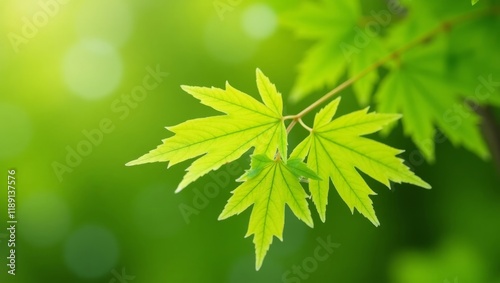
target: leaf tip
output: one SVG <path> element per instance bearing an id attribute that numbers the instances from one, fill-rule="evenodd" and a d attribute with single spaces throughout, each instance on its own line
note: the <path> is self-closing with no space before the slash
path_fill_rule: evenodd
<path id="1" fill-rule="evenodd" d="M 185 187 L 185 185 L 184 187 L 181 183 L 176 189 L 175 192 L 176 194 L 182 191 Z"/>
<path id="2" fill-rule="evenodd" d="M 142 164 L 146 163 L 142 160 L 140 159 L 142 158 L 138 158 L 138 159 L 133 160 L 126 163 L 126 164 L 124 165 L 128 167 Z"/>
<path id="3" fill-rule="evenodd" d="M 313 218 L 308 218 L 310 219 L 306 219 L 304 222 L 311 228 L 314 228 L 314 223 L 312 219 Z"/>
<path id="4" fill-rule="evenodd" d="M 373 214 L 367 215 L 364 216 L 376 227 L 379 227 L 380 225 L 380 223 L 377 217 L 373 211 Z"/>
<path id="5" fill-rule="evenodd" d="M 135 162 L 136 161 L 132 161 L 128 162 L 124 165 L 128 167 L 136 165 Z"/>
<path id="6" fill-rule="evenodd" d="M 224 220 L 228 218 L 227 213 L 226 214 L 225 210 L 218 216 L 217 220 L 220 221 Z"/>
<path id="7" fill-rule="evenodd" d="M 321 213 L 319 216 L 321 221 L 324 223 L 326 223 L 326 217 L 325 213 Z"/>
<path id="8" fill-rule="evenodd" d="M 190 92 L 194 87 L 186 85 L 180 85 L 181 89 L 188 93 L 190 93 Z"/>
<path id="9" fill-rule="evenodd" d="M 265 255 L 260 255 L 256 253 L 256 271 L 259 271 L 261 268 L 263 264 L 264 259 L 266 255 L 266 251 L 264 254 Z"/>
<path id="10" fill-rule="evenodd" d="M 256 262 L 256 271 L 259 271 L 262 265 L 262 260 L 260 263 L 257 259 Z"/>
<path id="11" fill-rule="evenodd" d="M 428 183 L 422 180 L 420 184 L 418 185 L 421 187 L 425 189 L 432 189 L 432 186 Z"/>
<path id="12" fill-rule="evenodd" d="M 256 68 L 256 75 L 257 77 L 262 76 L 264 75 L 261 69 L 260 68 Z"/>
<path id="13" fill-rule="evenodd" d="M 375 217 L 376 218 L 370 219 L 370 220 L 373 224 L 375 227 L 379 227 L 380 225 L 380 224 L 379 220 Z"/>

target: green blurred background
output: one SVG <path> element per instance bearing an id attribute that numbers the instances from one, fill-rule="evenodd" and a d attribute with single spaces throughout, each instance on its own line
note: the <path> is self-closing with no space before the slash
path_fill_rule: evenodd
<path id="1" fill-rule="evenodd" d="M 452 147 L 448 142 L 437 145 L 437 162 L 432 165 L 423 164 L 413 169 L 434 187 L 429 191 L 405 185 L 395 185 L 391 192 L 376 182 L 372 184 L 378 195 L 372 198 L 382 226 L 377 228 L 356 212 L 354 217 L 336 193 L 331 193 L 326 225 L 315 215 L 315 229 L 310 229 L 288 213 L 283 243 L 275 239 L 260 271 L 255 271 L 253 242 L 245 235 L 249 213 L 220 222 L 217 218 L 236 183 L 223 181 L 229 176 L 234 181 L 249 165 L 248 155 L 220 170 L 218 174 L 204 177 L 179 194 L 173 194 L 189 162 L 167 169 L 165 163 L 125 168 L 125 163 L 150 150 L 170 135 L 164 128 L 193 118 L 216 114 L 179 89 L 181 84 L 223 87 L 226 80 L 239 89 L 256 96 L 255 69 L 260 67 L 287 97 L 296 75 L 296 66 L 311 43 L 297 40 L 293 33 L 279 25 L 279 13 L 294 7 L 299 1 L 218 1 L 235 6 L 222 13 L 214 8 L 214 1 L 176 1 L 80 0 L 40 3 L 57 3 L 44 18 L 38 0 L 2 0 L 0 4 L 0 134 L 0 157 L 4 178 L 11 167 L 17 169 L 17 270 L 15 278 L 7 274 L 6 185 L 2 185 L 0 221 L 0 282 L 282 282 L 285 273 L 309 260 L 318 246 L 317 238 L 330 239 L 340 245 L 326 260 L 309 266 L 303 278 L 291 282 L 328 282 L 457 283 L 500 282 L 500 178 L 492 161 L 486 163 L 464 149 Z M 384 142 L 411 152 L 415 148 L 399 126 Z M 155 86 L 143 93 L 134 93 L 153 70 L 164 72 Z M 342 113 L 360 109 L 350 90 L 343 92 Z M 320 96 L 319 92 L 297 104 L 287 103 L 284 114 L 294 114 Z M 198 195 L 209 184 L 216 184 L 218 191 L 204 201 Z M 73 150 L 82 151 L 81 159 L 71 157 L 74 166 L 62 167 Z M 289 139 L 293 147 L 306 133 L 298 129 Z M 15 45 L 11 45 L 12 33 L 29 35 Z M 368 9 L 382 7 L 383 1 L 366 1 Z M 24 19 L 33 23 L 34 16 L 40 24 L 31 26 Z M 181 212 L 188 206 L 192 208 L 189 215 Z"/>

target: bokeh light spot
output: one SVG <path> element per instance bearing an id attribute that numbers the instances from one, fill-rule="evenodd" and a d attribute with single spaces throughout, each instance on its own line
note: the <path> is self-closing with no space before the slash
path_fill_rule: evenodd
<path id="1" fill-rule="evenodd" d="M 243 62 L 249 59 L 254 53 L 257 47 L 256 42 L 244 34 L 238 25 L 233 25 L 227 22 L 222 22 L 215 18 L 214 18 L 205 26 L 205 45 L 211 56 L 220 61 L 226 63 L 234 64 Z"/>
<path id="2" fill-rule="evenodd" d="M 186 225 L 179 209 L 179 205 L 175 202 L 179 202 L 180 196 L 174 194 L 175 189 L 173 188 L 169 189 L 162 185 L 149 187 L 142 191 L 137 198 L 134 211 L 134 219 L 137 226 L 142 233 L 152 237 L 163 237 L 175 235 L 180 229 Z"/>
<path id="3" fill-rule="evenodd" d="M 242 25 L 245 32 L 251 37 L 257 39 L 263 39 L 268 37 L 272 35 L 276 29 L 277 25 L 277 18 L 275 13 L 268 5 L 262 4 L 254 4 L 246 9 L 242 17 Z"/>
<path id="4" fill-rule="evenodd" d="M 74 232 L 68 239 L 65 246 L 64 255 L 67 266 L 78 276 L 84 278 L 97 278 L 109 273 L 112 268 L 116 265 L 118 258 L 119 250 L 117 242 L 113 234 L 107 229 L 99 226 L 91 225 L 86 225 Z"/>
<path id="5" fill-rule="evenodd" d="M 118 47 L 122 45 L 127 41 L 131 34 L 133 26 L 133 19 L 131 10 L 129 6 L 125 1 L 117 0 L 109 0 L 105 1 L 97 0 L 87 0 L 82 3 L 77 16 L 76 25 L 77 31 L 82 38 L 95 38 L 108 42 L 112 45 Z"/>
<path id="6" fill-rule="evenodd" d="M 66 83 L 73 92 L 83 98 L 88 99 L 98 99 L 110 94 L 119 84 L 122 74 L 122 63 L 120 57 L 115 49 L 107 43 L 99 40 L 83 40 L 68 51 L 63 62 L 63 76 Z"/>
<path id="7" fill-rule="evenodd" d="M 35 246 L 42 247 L 51 246 L 60 242 L 67 233 L 69 229 L 71 222 L 70 210 L 65 200 L 56 194 L 49 192 L 39 192 L 27 197 L 20 203 L 19 210 L 19 219 L 22 219 L 22 225 L 19 226 L 19 232 L 23 239 Z"/>

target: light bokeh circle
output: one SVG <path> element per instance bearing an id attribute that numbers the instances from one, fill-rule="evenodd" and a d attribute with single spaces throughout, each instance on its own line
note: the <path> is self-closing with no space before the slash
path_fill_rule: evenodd
<path id="1" fill-rule="evenodd" d="M 243 29 L 247 35 L 255 39 L 264 39 L 270 36 L 275 32 L 277 25 L 277 18 L 276 14 L 272 8 L 268 5 L 258 3 L 260 4 L 254 4 L 250 6 L 244 11 L 241 22 Z"/>
<path id="2" fill-rule="evenodd" d="M 181 196 L 174 194 L 175 188 L 162 185 L 155 185 L 141 190 L 135 202 L 134 209 L 134 222 L 140 232 L 147 236 L 155 238 L 161 238 L 175 235 L 187 224 L 179 212 L 179 206 L 176 202 L 180 199 L 182 200 Z"/>
<path id="3" fill-rule="evenodd" d="M 257 49 L 257 43 L 251 38 L 244 34 L 239 25 L 233 25 L 225 22 L 221 22 L 218 18 L 214 18 L 206 24 L 205 29 L 204 44 L 210 56 L 219 61 L 224 63 L 233 64 L 244 62 L 251 58 Z"/>
<path id="4" fill-rule="evenodd" d="M 130 37 L 133 27 L 133 14 L 129 4 L 125 1 L 121 0 L 108 0 L 104 1 L 98 0 L 85 0 L 79 8 L 76 18 L 76 28 L 77 32 L 81 38 L 91 38 L 103 40 L 116 47 L 122 46 Z"/>
<path id="5" fill-rule="evenodd" d="M 45 247 L 52 246 L 60 242 L 68 233 L 71 223 L 71 212 L 67 203 L 62 197 L 55 193 L 51 192 L 38 192 L 28 196 L 20 202 L 18 211 L 20 220 L 22 221 L 22 225 L 19 225 L 19 232 L 21 237 L 26 241 L 34 246 L 41 247 Z"/>
<path id="6" fill-rule="evenodd" d="M 122 61 L 116 49 L 108 43 L 100 40 L 92 39 L 94 40 L 82 40 L 68 50 L 64 58 L 62 67 L 64 80 L 71 91 L 77 95 L 85 99 L 92 100 L 99 99 L 111 94 L 117 87 L 121 79 L 123 70 Z"/>
<path id="7" fill-rule="evenodd" d="M 69 269 L 79 277 L 89 279 L 102 277 L 110 272 L 117 264 L 119 253 L 119 247 L 116 238 L 110 230 L 101 226 L 93 225 L 86 225 L 81 227 L 70 235 L 66 242 L 64 249 L 64 260 Z"/>

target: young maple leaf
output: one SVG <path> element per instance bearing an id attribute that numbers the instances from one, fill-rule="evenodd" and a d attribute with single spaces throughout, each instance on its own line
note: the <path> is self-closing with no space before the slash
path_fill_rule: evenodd
<path id="1" fill-rule="evenodd" d="M 281 240 L 285 221 L 285 204 L 287 204 L 297 218 L 305 222 L 308 226 L 313 227 L 313 222 L 307 201 L 307 195 L 299 181 L 300 176 L 315 179 L 319 179 L 315 172 L 308 168 L 301 160 L 291 159 L 286 162 L 280 159 L 273 160 L 264 155 L 257 155 L 252 157 L 251 169 L 239 179 L 245 182 L 235 189 L 219 218 L 221 220 L 242 212 L 253 205 L 248 230 L 246 236 L 254 235 L 253 241 L 255 245 L 256 257 L 256 270 L 260 268 L 275 235 Z"/>
<path id="2" fill-rule="evenodd" d="M 187 170 L 188 171 L 179 185 L 176 192 L 181 190 L 194 181 L 212 170 L 217 170 L 220 166 L 237 159 L 252 147 L 256 148 L 253 153 L 274 156 L 277 148 L 282 152 L 287 152 L 286 130 L 282 115 L 283 107 L 281 95 L 270 81 L 258 68 L 256 72 L 258 89 L 264 104 L 226 83 L 226 89 L 200 87 L 182 86 L 183 90 L 200 100 L 204 104 L 227 115 L 190 120 L 167 129 L 176 135 L 166 139 L 155 149 L 135 160 L 127 163 L 128 166 L 154 162 L 169 162 L 169 167 L 183 161 L 200 156 Z"/>
<path id="3" fill-rule="evenodd" d="M 307 155 L 307 164 L 311 170 L 317 172 L 321 180 L 310 180 L 309 187 L 312 197 L 322 221 L 326 221 L 326 208 L 328 199 L 329 183 L 330 177 L 339 194 L 352 212 L 356 209 L 371 221 L 374 225 L 378 226 L 379 222 L 375 214 L 370 196 L 375 194 L 365 182 L 357 170 L 361 171 L 390 188 L 390 181 L 399 183 L 404 182 L 427 188 L 431 186 L 419 178 L 404 165 L 402 159 L 395 157 L 403 151 L 361 136 L 379 131 L 384 126 L 400 118 L 400 115 L 392 114 L 386 114 L 368 113 L 368 108 L 342 116 L 332 121 L 341 98 L 337 98 L 320 111 L 315 117 L 314 126 L 309 136 L 293 151 L 291 158 L 299 158 L 303 160 Z"/>

